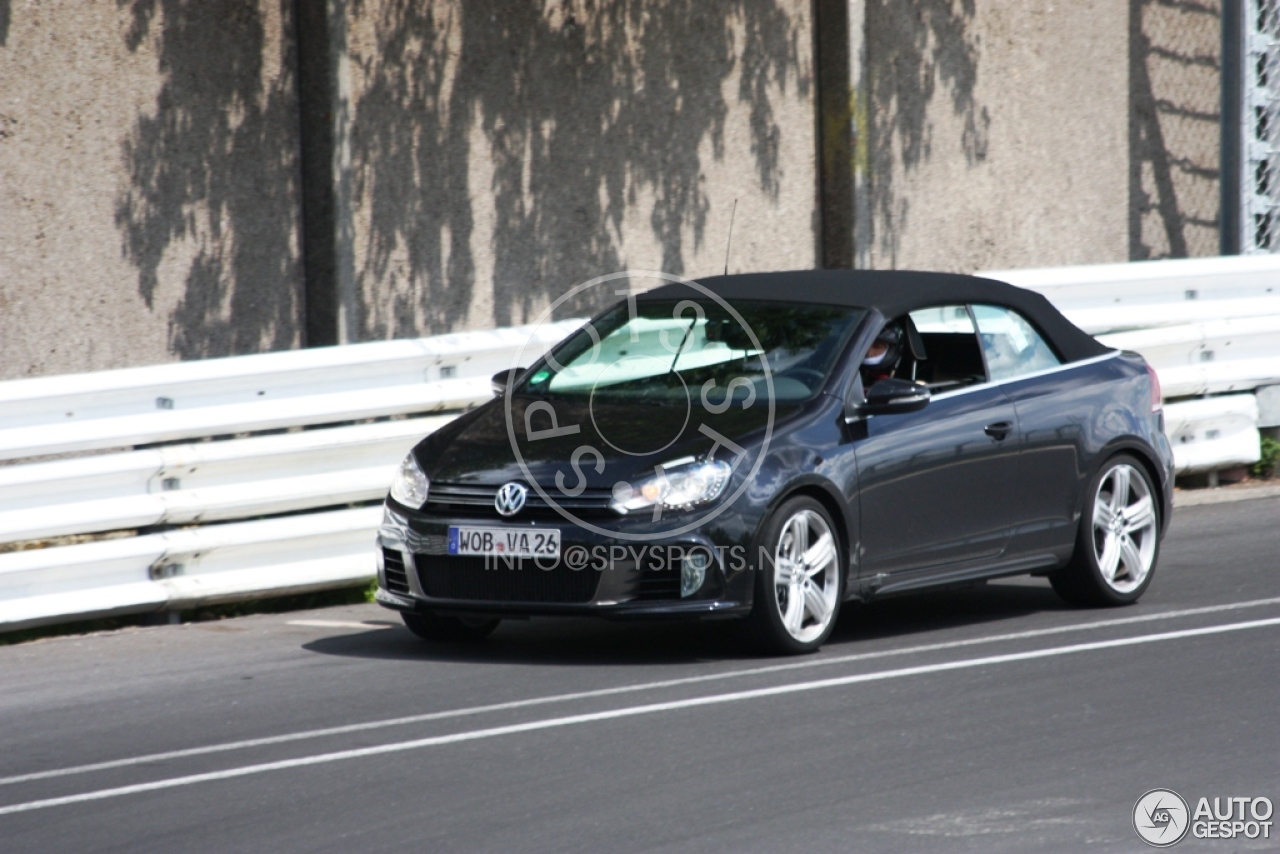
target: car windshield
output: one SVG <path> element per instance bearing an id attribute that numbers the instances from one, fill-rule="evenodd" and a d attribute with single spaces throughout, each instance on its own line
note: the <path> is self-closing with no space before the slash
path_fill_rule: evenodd
<path id="1" fill-rule="evenodd" d="M 539 396 L 682 405 L 690 399 L 722 407 L 728 398 L 749 402 L 770 392 L 765 373 L 771 374 L 774 399 L 782 401 L 803 401 L 818 394 L 851 332 L 864 313 L 862 309 L 761 301 L 736 301 L 730 304 L 737 316 L 714 299 L 676 301 L 640 300 L 623 302 L 583 328 L 556 349 L 516 388 L 517 393 Z"/>

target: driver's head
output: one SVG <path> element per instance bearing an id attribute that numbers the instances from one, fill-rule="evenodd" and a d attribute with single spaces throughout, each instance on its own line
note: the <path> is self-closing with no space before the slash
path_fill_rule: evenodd
<path id="1" fill-rule="evenodd" d="M 876 375 L 891 375 L 901 359 L 904 331 L 900 322 L 893 322 L 886 325 L 877 336 L 863 361 L 863 365 Z"/>

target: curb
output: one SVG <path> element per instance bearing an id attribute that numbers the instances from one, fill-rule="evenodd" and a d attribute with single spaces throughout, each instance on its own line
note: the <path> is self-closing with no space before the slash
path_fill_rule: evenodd
<path id="1" fill-rule="evenodd" d="M 1215 488 L 1188 491 L 1180 490 L 1175 491 L 1173 502 L 1175 508 L 1200 505 L 1229 503 L 1254 499 L 1280 497 L 1280 485 L 1243 488 Z"/>

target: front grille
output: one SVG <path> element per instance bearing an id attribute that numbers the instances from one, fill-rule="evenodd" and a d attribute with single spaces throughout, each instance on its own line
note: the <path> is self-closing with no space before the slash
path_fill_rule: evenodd
<path id="1" fill-rule="evenodd" d="M 650 569 L 645 569 L 638 573 L 632 585 L 632 599 L 637 600 L 680 600 L 681 574 L 679 568 L 671 569 L 665 568 L 656 570 Z"/>
<path id="2" fill-rule="evenodd" d="M 407 574 L 402 553 L 396 550 L 383 549 L 384 573 L 387 591 L 405 596 L 410 593 Z"/>
<path id="3" fill-rule="evenodd" d="M 585 604 L 593 599 L 600 579 L 600 571 L 591 569 L 572 570 L 561 563 L 550 569 L 541 569 L 530 559 L 509 567 L 504 561 L 489 559 L 487 567 L 485 558 L 441 555 L 416 555 L 415 560 L 420 582 L 427 596 L 440 599 L 498 602 Z"/>
<path id="4" fill-rule="evenodd" d="M 563 518 L 535 491 L 530 488 L 524 508 L 512 517 L 502 517 L 496 510 L 494 502 L 498 487 L 433 482 L 429 488 L 428 499 L 423 509 L 432 514 L 519 520 L 532 519 L 556 519 Z M 554 489 L 547 491 L 557 506 L 577 516 L 590 517 L 617 517 L 617 513 L 608 507 L 613 494 L 610 489 L 585 489 L 582 494 L 574 497 L 564 496 Z"/>

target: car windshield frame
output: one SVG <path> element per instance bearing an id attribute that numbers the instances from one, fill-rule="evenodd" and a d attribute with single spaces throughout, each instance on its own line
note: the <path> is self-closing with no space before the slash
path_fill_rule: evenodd
<path id="1" fill-rule="evenodd" d="M 746 403 L 771 393 L 778 403 L 800 403 L 814 399 L 826 386 L 850 340 L 867 313 L 867 308 L 755 299 L 721 300 L 709 299 L 627 299 L 601 313 L 536 362 L 515 385 L 514 394 L 529 397 L 625 404 L 684 405 L 692 399 L 719 411 L 728 403 Z"/>

